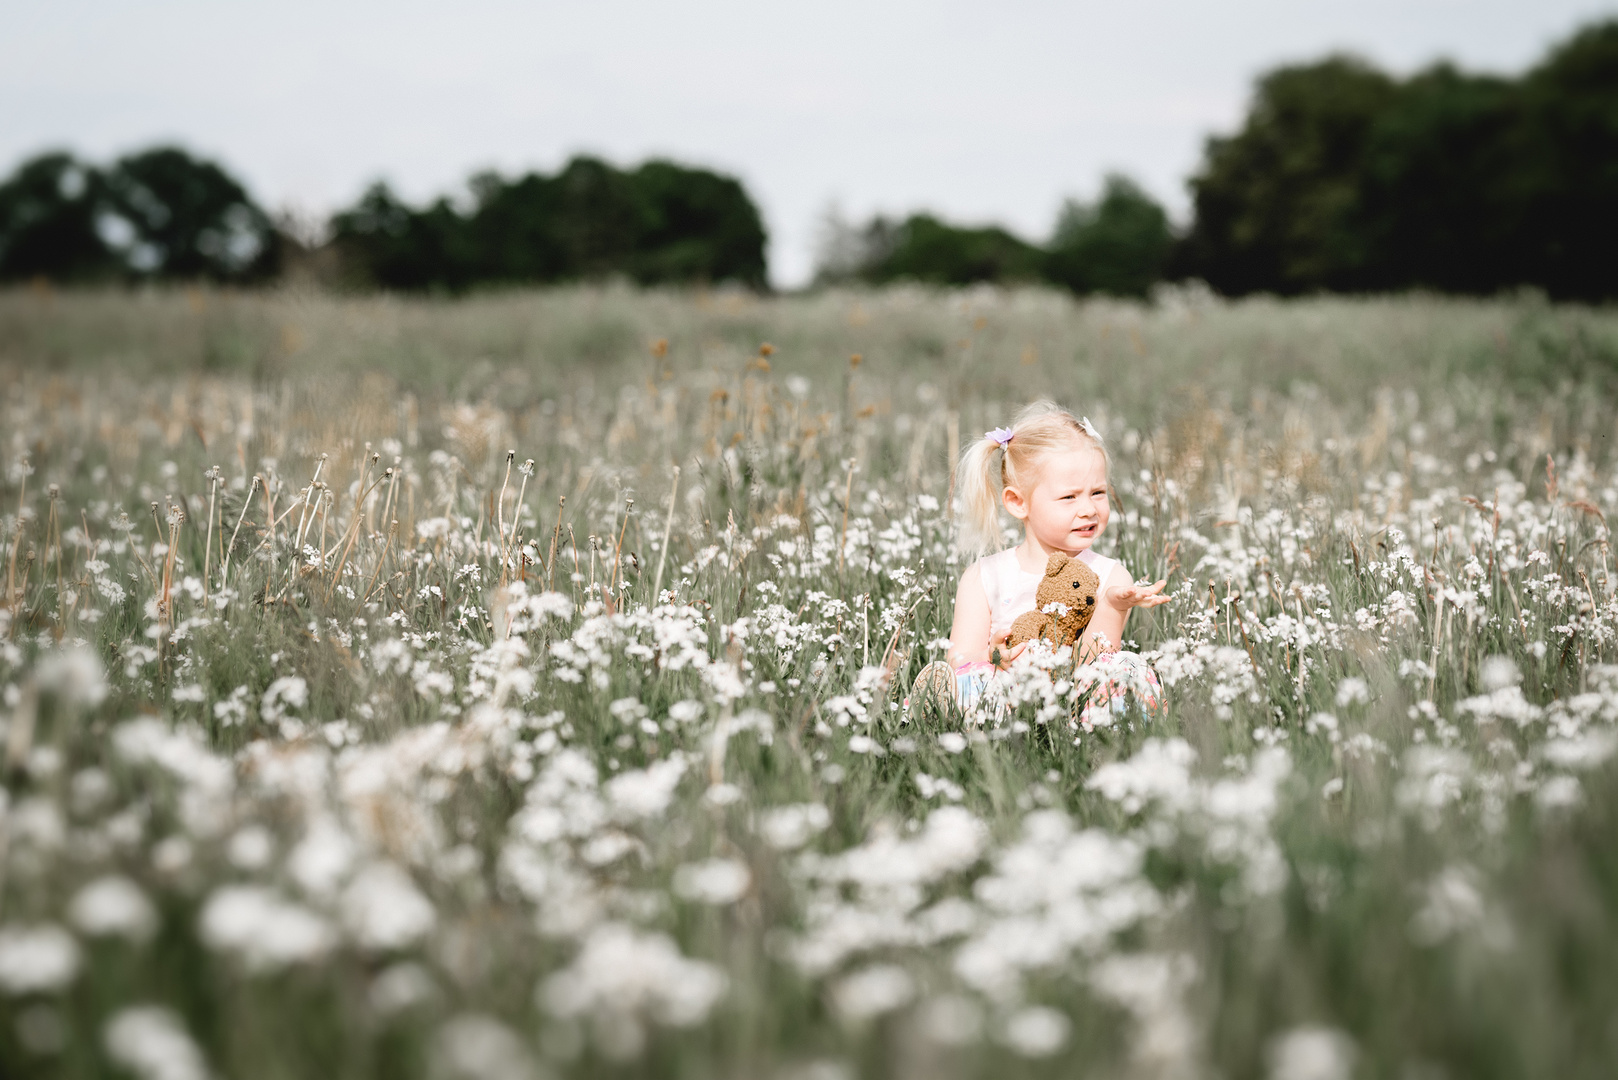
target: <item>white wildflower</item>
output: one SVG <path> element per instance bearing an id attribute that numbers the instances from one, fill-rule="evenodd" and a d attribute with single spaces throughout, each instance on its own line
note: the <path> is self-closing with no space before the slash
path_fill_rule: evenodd
<path id="1" fill-rule="evenodd" d="M 424 967 L 414 962 L 404 961 L 392 965 L 382 971 L 372 982 L 369 993 L 371 1008 L 380 1015 L 389 1016 L 431 1001 L 438 995 L 438 988 L 432 977 Z"/>
<path id="2" fill-rule="evenodd" d="M 1491 692 L 1516 685 L 1521 681 L 1522 675 L 1516 663 L 1511 658 L 1501 655 L 1492 655 L 1483 659 L 1479 668 L 1480 681 L 1485 690 Z"/>
<path id="3" fill-rule="evenodd" d="M 240 829 L 231 837 L 227 847 L 227 857 L 234 866 L 244 870 L 252 871 L 261 869 L 268 865 L 274 853 L 274 840 L 268 829 L 261 825 L 253 824 Z"/>
<path id="4" fill-rule="evenodd" d="M 0 991 L 16 995 L 39 992 L 54 992 L 63 988 L 75 978 L 80 966 L 80 950 L 73 936 L 60 927 L 49 923 L 26 926 L 13 924 L 0 927 Z"/>
<path id="5" fill-rule="evenodd" d="M 1137 813 L 1154 801 L 1173 807 L 1184 806 L 1192 794 L 1190 767 L 1197 757 L 1189 744 L 1180 738 L 1166 740 L 1151 738 L 1144 743 L 1134 756 L 1122 762 L 1110 762 L 1097 769 L 1085 784 L 1087 788 L 1097 790 L 1110 801 L 1117 802 L 1128 813 Z"/>
<path id="6" fill-rule="evenodd" d="M 345 926 L 360 946 L 378 950 L 399 949 L 415 943 L 432 929 L 436 921 L 436 911 L 405 870 L 390 862 L 376 862 L 362 869 L 343 894 L 342 907 Z"/>
<path id="7" fill-rule="evenodd" d="M 109 1056 L 114 1062 L 143 1080 L 207 1080 L 210 1074 L 201 1051 L 184 1027 L 179 1017 L 167 1008 L 147 1005 L 125 1008 L 114 1014 L 103 1029 L 103 1042 Z"/>
<path id="8" fill-rule="evenodd" d="M 266 722 L 273 722 L 284 717 L 289 710 L 302 710 L 308 703 L 308 686 L 306 681 L 298 676 L 283 676 L 273 681 L 263 694 L 260 705 L 260 714 Z"/>
<path id="9" fill-rule="evenodd" d="M 1356 676 L 1349 676 L 1341 680 L 1337 687 L 1334 700 L 1338 708 L 1346 708 L 1351 706 L 1368 704 L 1370 697 L 1370 693 L 1368 685 L 1364 679 Z"/>
<path id="10" fill-rule="evenodd" d="M 99 705 L 105 698 L 108 690 L 105 670 L 97 654 L 88 646 L 70 645 L 47 651 L 39 658 L 35 671 L 41 689 L 58 695 L 68 702 L 89 706 Z"/>
<path id="11" fill-rule="evenodd" d="M 998 1039 L 1019 1056 L 1031 1058 L 1042 1058 L 1052 1056 L 1066 1044 L 1071 1026 L 1068 1017 L 1054 1009 L 1042 1006 L 1031 1006 L 1016 1011 L 998 1026 Z"/>
<path id="12" fill-rule="evenodd" d="M 1562 775 L 1549 778 L 1534 791 L 1534 801 L 1539 810 L 1553 812 L 1575 807 L 1583 800 L 1583 790 L 1577 778 L 1570 776 Z"/>
<path id="13" fill-rule="evenodd" d="M 669 708 L 669 717 L 673 720 L 682 724 L 691 722 L 701 718 L 705 711 L 704 707 L 701 703 L 691 700 L 683 700 L 673 703 Z"/>
<path id="14" fill-rule="evenodd" d="M 1426 885 L 1423 905 L 1412 919 L 1409 928 L 1411 939 L 1421 945 L 1436 945 L 1456 933 L 1482 925 L 1486 915 L 1486 908 L 1475 871 L 1466 866 L 1452 866 L 1444 869 Z"/>
<path id="15" fill-rule="evenodd" d="M 644 1018 L 675 1027 L 690 1027 L 703 1021 L 726 987 L 725 975 L 714 965 L 684 957 L 671 939 L 659 933 L 641 933 L 621 923 L 605 923 L 592 929 L 571 965 L 546 979 L 537 990 L 540 1003 L 553 1015 L 562 1018 L 589 1018 L 594 1020 L 598 1042 L 606 1053 L 622 1059 L 638 1055 L 645 1039 L 640 1025 Z"/>
<path id="16" fill-rule="evenodd" d="M 293 879 L 307 892 L 316 896 L 329 896 L 347 875 L 355 858 L 356 844 L 334 819 L 323 815 L 310 824 L 304 836 L 288 855 L 286 865 Z"/>
<path id="17" fill-rule="evenodd" d="M 673 881 L 674 892 L 685 899 L 712 905 L 723 905 L 733 903 L 745 895 L 751 883 L 751 875 L 746 865 L 734 859 L 716 858 L 699 863 L 689 864 L 677 868 Z"/>
<path id="18" fill-rule="evenodd" d="M 1270 1080 L 1350 1080 L 1357 1054 L 1353 1040 L 1339 1029 L 1320 1026 L 1305 1026 L 1289 1030 L 1271 1041 L 1267 1049 Z"/>
<path id="19" fill-rule="evenodd" d="M 250 885 L 228 885 L 216 890 L 202 907 L 199 929 L 203 941 L 213 948 L 238 954 L 251 971 L 270 971 L 290 964 L 315 960 L 325 955 L 336 942 L 336 935 L 326 921 L 302 906 L 286 900 L 269 888 Z"/>
<path id="20" fill-rule="evenodd" d="M 783 806 L 766 811 L 761 817 L 759 823 L 759 832 L 772 847 L 783 850 L 791 850 L 801 847 L 813 837 L 827 828 L 830 823 L 830 815 L 826 807 L 816 802 Z"/>
<path id="21" fill-rule="evenodd" d="M 675 789 L 686 771 L 686 759 L 681 755 L 675 754 L 644 769 L 625 772 L 609 781 L 605 786 L 607 798 L 620 818 L 635 820 L 657 817 L 665 812 L 672 799 Z"/>
<path id="22" fill-rule="evenodd" d="M 1537 747 L 1537 755 L 1549 764 L 1564 769 L 1587 770 L 1600 766 L 1618 752 L 1618 732 L 1610 729 L 1594 729 L 1566 738 L 1554 738 Z"/>
<path id="23" fill-rule="evenodd" d="M 832 1000 L 838 1012 L 844 1019 L 855 1022 L 864 1021 L 888 1013 L 909 1003 L 915 992 L 915 982 L 903 968 L 889 964 L 879 964 L 864 969 L 841 979 L 832 989 Z"/>
<path id="24" fill-rule="evenodd" d="M 538 1075 L 525 1042 L 506 1026 L 493 1018 L 477 1014 L 463 1014 L 450 1020 L 439 1029 L 433 1043 L 432 1061 L 434 1074 L 450 1080 L 530 1080 Z"/>
<path id="25" fill-rule="evenodd" d="M 720 807 L 729 806 L 741 801 L 745 796 L 741 788 L 736 785 L 727 783 L 718 783 L 710 786 L 703 795 L 704 802 L 711 806 Z"/>
<path id="26" fill-rule="evenodd" d="M 119 936 L 138 942 L 148 940 L 157 929 L 157 914 L 151 903 L 137 885 L 122 876 L 108 875 L 92 881 L 77 892 L 68 907 L 68 918 L 79 930 L 90 936 Z"/>

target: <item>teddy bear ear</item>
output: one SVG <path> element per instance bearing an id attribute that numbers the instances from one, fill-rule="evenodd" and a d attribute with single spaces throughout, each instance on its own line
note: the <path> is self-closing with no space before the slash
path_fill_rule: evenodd
<path id="1" fill-rule="evenodd" d="M 1070 560 L 1066 554 L 1061 552 L 1053 552 L 1048 560 L 1045 576 L 1053 578 L 1059 576 Z"/>

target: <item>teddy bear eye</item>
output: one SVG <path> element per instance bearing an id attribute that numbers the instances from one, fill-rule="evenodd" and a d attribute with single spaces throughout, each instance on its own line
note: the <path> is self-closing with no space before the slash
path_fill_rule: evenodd
<path id="1" fill-rule="evenodd" d="M 1081 587 L 1082 583 L 1077 581 L 1072 583 L 1072 587 L 1076 589 Z"/>

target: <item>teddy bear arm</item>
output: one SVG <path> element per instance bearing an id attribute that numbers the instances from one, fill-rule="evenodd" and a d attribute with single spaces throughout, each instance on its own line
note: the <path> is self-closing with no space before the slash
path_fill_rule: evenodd
<path id="1" fill-rule="evenodd" d="M 1013 622 L 1010 632 L 1010 645 L 1014 646 L 1041 636 L 1050 620 L 1050 615 L 1038 611 L 1024 612 Z"/>

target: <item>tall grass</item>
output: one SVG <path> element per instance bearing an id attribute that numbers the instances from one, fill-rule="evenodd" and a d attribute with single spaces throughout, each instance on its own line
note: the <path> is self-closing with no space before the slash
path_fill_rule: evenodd
<path id="1" fill-rule="evenodd" d="M 274 1076 L 1606 1075 L 1617 980 L 1618 867 L 1607 842 L 1618 801 L 1618 612 L 1606 521 L 1618 508 L 1611 444 L 1618 320 L 1607 311 L 1421 298 L 1081 305 L 1049 293 L 831 293 L 792 298 L 585 289 L 417 301 L 281 293 L 0 294 L 0 371 L 4 371 L 4 878 L 0 885 L 0 1059 L 8 1075 Z M 1102 546 L 1140 576 L 1169 575 L 1176 602 L 1132 618 L 1126 634 L 1167 684 L 1167 707 L 1072 719 L 1086 692 L 1063 656 L 1034 656 L 1015 673 L 1008 700 L 962 717 L 906 710 L 904 688 L 947 634 L 960 562 L 950 546 L 951 453 L 1040 393 L 1089 413 L 1110 441 L 1118 505 Z"/>

